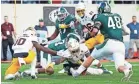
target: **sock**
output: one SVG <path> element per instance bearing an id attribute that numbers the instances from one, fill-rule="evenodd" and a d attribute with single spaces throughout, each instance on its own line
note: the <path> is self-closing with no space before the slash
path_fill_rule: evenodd
<path id="1" fill-rule="evenodd" d="M 101 69 L 97 69 L 89 67 L 88 69 L 87 67 L 87 72 L 93 75 L 98 75 L 103 74 L 103 70 Z"/>
<path id="2" fill-rule="evenodd" d="M 82 65 L 75 71 L 80 74 L 86 69 L 83 65 Z"/>

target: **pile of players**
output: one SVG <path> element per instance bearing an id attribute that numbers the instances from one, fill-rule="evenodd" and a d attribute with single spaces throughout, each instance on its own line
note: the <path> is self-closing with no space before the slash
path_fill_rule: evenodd
<path id="1" fill-rule="evenodd" d="M 54 40 L 60 33 L 60 41 L 48 44 L 47 47 L 44 47 L 39 44 L 34 28 L 28 27 L 23 33 L 23 35 L 18 38 L 16 42 L 13 46 L 14 53 L 14 57 L 11 64 L 6 71 L 5 76 L 5 80 L 9 80 L 16 79 L 20 76 L 30 75 L 33 79 L 37 78 L 36 73 L 45 73 L 49 74 L 49 75 L 54 73 L 53 66 L 62 63 L 65 61 L 68 63 L 63 64 L 64 72 L 71 76 L 76 77 L 80 75 L 80 74 L 84 75 L 89 74 L 95 75 L 108 74 L 112 74 L 113 72 L 108 70 L 105 68 L 103 66 L 99 61 L 99 59 L 103 59 L 105 56 L 105 59 L 109 58 L 113 58 L 115 65 L 116 70 L 124 74 L 122 81 L 128 81 L 132 75 L 133 71 L 132 70 L 132 65 L 126 61 L 125 60 L 125 46 L 123 42 L 123 35 L 127 35 L 131 32 L 128 29 L 123 26 L 122 19 L 120 15 L 116 13 L 112 13 L 110 5 L 106 2 L 101 2 L 98 8 L 97 15 L 92 12 L 91 12 L 87 14 L 85 8 L 86 10 L 85 6 L 82 2 L 76 7 L 76 11 L 78 15 L 78 18 L 73 15 L 69 14 L 67 10 L 63 7 L 58 8 L 56 12 L 57 16 L 57 20 L 55 22 L 55 30 L 51 37 L 47 38 L 48 41 Z M 45 61 L 41 68 L 35 68 L 36 66 L 36 56 L 35 49 L 38 49 L 49 54 L 45 57 L 43 59 L 53 56 L 60 56 L 61 58 L 52 62 L 50 61 Z M 31 68 L 21 73 L 20 74 L 19 70 L 22 65 L 26 65 L 27 64 L 31 64 Z M 98 68 L 93 68 L 90 66 L 94 66 Z"/>

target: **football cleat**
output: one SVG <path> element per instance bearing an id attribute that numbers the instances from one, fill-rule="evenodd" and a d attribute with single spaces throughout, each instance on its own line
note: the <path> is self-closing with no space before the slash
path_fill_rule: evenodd
<path id="1" fill-rule="evenodd" d="M 15 80 L 19 80 L 21 76 L 21 72 L 19 71 L 15 73 Z"/>
<path id="2" fill-rule="evenodd" d="M 129 81 L 131 77 L 133 74 L 132 68 L 130 71 L 130 69 L 128 70 L 124 73 L 126 75 L 120 80 L 124 82 L 125 81 Z"/>
<path id="3" fill-rule="evenodd" d="M 65 73 L 65 69 L 61 69 L 63 70 L 58 71 L 58 73 L 63 74 L 61 73 Z"/>
<path id="4" fill-rule="evenodd" d="M 31 78 L 33 79 L 37 79 L 37 76 L 36 75 L 32 75 Z"/>
<path id="5" fill-rule="evenodd" d="M 76 72 L 77 71 L 72 68 L 70 68 L 70 72 L 71 72 L 73 77 L 76 77 L 80 75 L 80 74 Z"/>
<path id="6" fill-rule="evenodd" d="M 29 76 L 31 76 L 31 74 L 27 74 L 26 72 L 22 72 L 21 75 L 22 78 Z"/>
<path id="7" fill-rule="evenodd" d="M 110 71 L 104 67 L 103 66 L 99 68 L 103 70 L 103 73 L 108 74 L 114 74 L 112 73 L 114 72 Z"/>
<path id="8" fill-rule="evenodd" d="M 15 78 L 14 74 L 10 74 L 6 75 L 4 79 L 7 80 L 11 80 L 15 79 Z"/>

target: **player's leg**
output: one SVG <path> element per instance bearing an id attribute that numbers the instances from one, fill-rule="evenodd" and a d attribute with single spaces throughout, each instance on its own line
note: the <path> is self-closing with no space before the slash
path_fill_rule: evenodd
<path id="1" fill-rule="evenodd" d="M 30 74 L 32 78 L 36 78 L 35 72 L 36 62 L 36 54 L 34 50 L 30 50 L 27 57 L 25 58 L 23 58 L 26 63 L 27 64 L 31 64 L 31 68 L 30 69 L 31 73 Z"/>
<path id="2" fill-rule="evenodd" d="M 86 46 L 90 49 L 92 49 L 96 46 L 94 45 L 100 44 L 104 42 L 104 36 L 101 34 L 100 34 L 96 35 L 96 36 L 91 38 L 85 42 Z M 93 66 L 97 66 L 98 68 L 103 67 L 101 63 L 100 64 L 99 59 L 98 61 L 97 59 L 93 61 L 91 65 Z"/>
<path id="3" fill-rule="evenodd" d="M 110 48 L 109 50 L 109 47 L 108 40 L 106 40 L 102 43 L 104 44 L 97 45 L 91 54 L 92 55 L 88 57 L 84 62 L 78 69 L 79 70 L 74 71 L 76 70 L 71 69 L 72 75 L 75 77 L 82 73 L 85 69 L 89 67 L 95 59 L 99 59 L 104 57 L 105 56 L 111 55 L 112 53 Z"/>
<path id="4" fill-rule="evenodd" d="M 13 58 L 13 59 L 10 65 L 6 71 L 5 74 L 5 78 L 3 79 L 7 80 L 11 80 L 16 78 L 16 74 L 17 76 L 19 72 L 18 71 L 20 67 L 18 60 L 18 58 Z"/>
<path id="5" fill-rule="evenodd" d="M 115 64 L 116 69 L 120 72 L 123 73 L 124 73 L 125 76 L 124 76 L 123 80 L 129 80 L 129 78 L 130 78 L 132 74 L 132 70 L 130 66 L 129 67 L 129 62 L 128 65 L 125 61 L 125 48 L 124 43 L 123 43 L 119 41 L 112 41 L 111 43 L 115 44 L 115 47 L 113 49 L 113 57 Z"/>
<path id="6" fill-rule="evenodd" d="M 92 75 L 99 75 L 103 74 L 103 70 L 102 69 L 98 69 L 90 67 L 88 68 L 87 69 L 87 73 L 91 74 Z"/>
<path id="7" fill-rule="evenodd" d="M 27 57 L 23 58 L 26 63 L 27 64 L 31 64 L 34 59 L 36 56 L 36 54 L 34 50 L 30 50 Z"/>
<path id="8" fill-rule="evenodd" d="M 37 77 L 35 73 L 35 69 L 37 60 L 36 57 L 35 57 L 31 64 L 31 75 L 32 79 L 36 79 Z"/>

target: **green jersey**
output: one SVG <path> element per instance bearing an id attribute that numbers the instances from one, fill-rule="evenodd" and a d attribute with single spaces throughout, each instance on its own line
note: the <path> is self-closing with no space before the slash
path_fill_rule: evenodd
<path id="1" fill-rule="evenodd" d="M 122 21 L 120 20 L 122 20 L 120 15 L 115 13 L 105 13 L 101 14 L 98 14 L 94 20 L 96 23 L 97 21 L 102 23 L 101 24 L 100 30 L 103 35 L 104 35 L 105 39 L 108 39 L 106 38 L 110 39 L 114 39 L 118 40 L 123 41 L 122 28 Z"/>
<path id="2" fill-rule="evenodd" d="M 63 24 L 68 25 L 72 23 L 74 23 L 75 19 L 76 18 L 72 15 L 68 15 L 66 19 L 63 21 L 56 20 L 56 27 L 60 32 L 60 34 L 61 40 L 65 39 L 69 33 L 71 33 L 75 32 L 75 28 L 73 27 L 65 28 L 63 29 L 59 28 L 59 24 Z"/>

